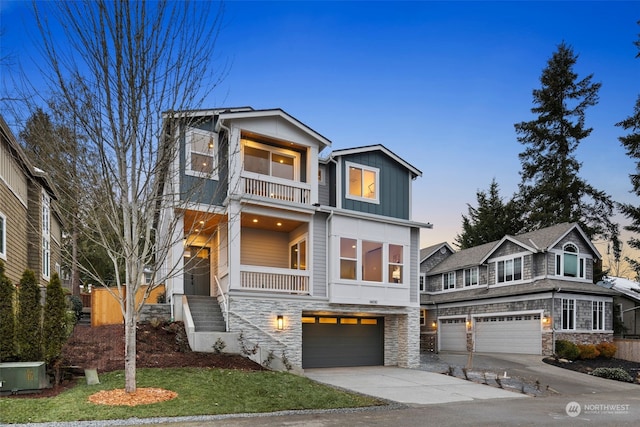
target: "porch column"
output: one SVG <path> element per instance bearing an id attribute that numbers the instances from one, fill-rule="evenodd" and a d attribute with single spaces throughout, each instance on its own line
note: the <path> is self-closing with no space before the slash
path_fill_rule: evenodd
<path id="1" fill-rule="evenodd" d="M 228 269 L 229 289 L 239 289 L 240 287 L 241 244 L 241 209 L 240 202 L 234 200 L 230 200 L 228 208 L 228 235 L 227 239 L 228 243 Z"/>

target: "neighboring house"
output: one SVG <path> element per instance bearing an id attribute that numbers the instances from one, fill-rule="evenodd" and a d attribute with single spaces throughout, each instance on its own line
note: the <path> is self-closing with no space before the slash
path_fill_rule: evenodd
<path id="1" fill-rule="evenodd" d="M 614 298 L 614 303 L 616 307 L 614 311 L 623 329 L 620 334 L 623 338 L 640 338 L 640 283 L 629 279 L 617 277 L 607 277 L 602 281 L 598 282 L 599 285 L 617 292 Z"/>
<path id="2" fill-rule="evenodd" d="M 26 269 L 34 270 L 41 286 L 46 286 L 53 272 L 60 272 L 61 258 L 61 221 L 54 208 L 55 196 L 52 185 L 45 172 L 33 166 L 28 160 L 4 119 L 0 117 L 0 258 L 4 261 L 7 275 L 13 284 L 17 284 Z"/>
<path id="3" fill-rule="evenodd" d="M 420 295 L 425 321 L 422 330 L 423 340 L 428 340 L 436 333 L 437 347 L 440 351 L 463 351 L 538 354 L 553 354 L 555 340 L 564 339 L 579 343 L 598 343 L 602 341 L 611 341 L 613 337 L 612 291 L 593 284 L 593 266 L 600 258 L 599 252 L 577 224 L 565 223 L 515 236 L 506 236 L 500 240 L 453 253 L 432 267 L 434 257 L 450 254 L 446 246 L 421 261 L 426 270 L 426 290 Z"/>
<path id="4" fill-rule="evenodd" d="M 223 313 L 227 332 L 242 333 L 242 346 L 258 345 L 263 354 L 282 358 L 295 367 L 386 365 L 413 367 L 419 365 L 419 231 L 432 225 L 411 221 L 412 182 L 421 172 L 380 144 L 334 151 L 322 159 L 319 154 L 331 141 L 280 109 L 260 110 L 244 108 L 183 112 L 179 119 L 167 120 L 167 129 L 180 136 L 178 155 L 167 176 L 174 177 L 166 188 L 179 189 L 179 198 L 191 200 L 190 208 L 162 211 L 159 230 L 173 218 L 181 221 L 166 268 L 176 265 L 178 273 L 166 281 L 168 301 L 172 303 L 175 318 L 195 327 L 191 346 L 204 347 L 199 343 L 195 295 L 215 297 Z"/>

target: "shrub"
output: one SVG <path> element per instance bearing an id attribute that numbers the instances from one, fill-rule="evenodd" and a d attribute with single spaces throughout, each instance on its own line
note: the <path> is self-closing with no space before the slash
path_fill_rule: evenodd
<path id="1" fill-rule="evenodd" d="M 615 353 L 616 355 L 617 348 L 615 344 L 608 342 L 602 342 L 596 346 L 597 350 L 599 351 L 600 355 L 601 356 L 608 359 L 614 357 Z"/>
<path id="2" fill-rule="evenodd" d="M 4 262 L 0 259 L 0 361 L 5 361 L 11 359 L 15 356 L 15 322 L 14 303 L 15 289 L 5 274 Z"/>
<path id="3" fill-rule="evenodd" d="M 599 352 L 594 344 L 580 344 L 578 345 L 579 353 L 579 358 L 585 360 L 590 359 L 594 359 L 599 356 Z"/>
<path id="4" fill-rule="evenodd" d="M 53 273 L 47 288 L 45 303 L 43 322 L 43 347 L 45 360 L 48 364 L 59 357 L 61 353 L 62 347 L 67 338 L 66 309 L 65 298 L 59 277 L 57 273 Z"/>
<path id="5" fill-rule="evenodd" d="M 580 351 L 577 345 L 572 342 L 565 340 L 556 340 L 556 355 L 561 358 L 564 358 L 569 360 L 573 360 L 577 359 L 580 354 Z"/>
<path id="6" fill-rule="evenodd" d="M 41 317 L 42 319 L 42 306 L 40 300 L 40 289 L 33 271 L 29 270 L 25 270 L 19 282 L 18 303 L 18 313 L 16 317 L 16 339 L 20 361 L 40 361 L 42 357 L 41 337 L 42 333 Z"/>
<path id="7" fill-rule="evenodd" d="M 633 378 L 622 368 L 611 368 L 601 367 L 593 370 L 591 374 L 594 376 L 621 381 L 629 382 L 633 382 Z"/>
<path id="8" fill-rule="evenodd" d="M 83 311 L 83 306 L 82 301 L 80 297 L 76 295 L 70 295 L 69 298 L 69 304 L 71 309 L 74 313 L 75 317 L 75 323 L 76 323 L 81 319 Z"/>

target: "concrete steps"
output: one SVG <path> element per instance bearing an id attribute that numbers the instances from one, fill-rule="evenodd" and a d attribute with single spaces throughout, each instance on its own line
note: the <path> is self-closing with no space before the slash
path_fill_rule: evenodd
<path id="1" fill-rule="evenodd" d="M 205 296 L 195 296 L 189 295 L 187 298 L 189 309 L 194 324 L 195 332 L 226 332 L 226 326 L 222 312 L 216 298 Z"/>

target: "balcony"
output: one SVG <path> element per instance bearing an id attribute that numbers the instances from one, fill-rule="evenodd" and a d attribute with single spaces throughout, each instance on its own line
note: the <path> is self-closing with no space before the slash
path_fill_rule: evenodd
<path id="1" fill-rule="evenodd" d="M 259 291 L 263 291 L 279 293 L 309 295 L 309 271 L 301 270 L 242 265 L 241 267 L 240 288 L 244 290 Z"/>
<path id="2" fill-rule="evenodd" d="M 293 181 L 267 176 L 254 177 L 244 174 L 241 178 L 242 190 L 245 195 L 261 197 L 280 201 L 284 201 L 309 205 L 311 204 L 311 190 L 309 184 Z"/>

